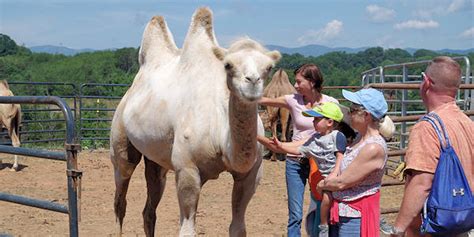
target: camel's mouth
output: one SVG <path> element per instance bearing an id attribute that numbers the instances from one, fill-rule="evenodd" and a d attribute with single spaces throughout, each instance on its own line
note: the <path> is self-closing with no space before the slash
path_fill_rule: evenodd
<path id="1" fill-rule="evenodd" d="M 261 98 L 263 95 L 263 83 L 258 83 L 260 84 L 248 84 L 244 86 L 239 88 L 239 90 L 238 90 L 241 97 L 249 102 L 256 102 L 261 99 Z"/>

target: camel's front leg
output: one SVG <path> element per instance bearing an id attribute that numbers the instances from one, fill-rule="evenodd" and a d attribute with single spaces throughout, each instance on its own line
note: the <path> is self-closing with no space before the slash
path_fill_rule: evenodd
<path id="1" fill-rule="evenodd" d="M 248 173 L 244 174 L 233 173 L 234 183 L 232 194 L 232 220 L 231 224 L 229 228 L 229 235 L 234 237 L 235 236 L 246 236 L 245 214 L 247 206 L 255 192 L 263 173 L 262 159 L 259 157 L 256 162 L 254 166 Z"/>
<path id="2" fill-rule="evenodd" d="M 19 168 L 18 163 L 18 157 L 15 153 L 14 158 L 14 163 L 11 169 L 13 171 L 18 171 Z M 13 142 L 12 143 L 13 147 L 19 147 L 20 145 L 19 140 L 17 136 L 15 136 L 15 138 L 12 137 Z"/>
<path id="3" fill-rule="evenodd" d="M 179 236 L 196 236 L 195 227 L 195 221 L 198 202 L 201 189 L 201 181 L 199 171 L 196 167 L 188 167 L 186 168 L 182 168 L 176 171 L 176 179 L 177 191 L 180 209 L 180 222 L 181 226 Z"/>

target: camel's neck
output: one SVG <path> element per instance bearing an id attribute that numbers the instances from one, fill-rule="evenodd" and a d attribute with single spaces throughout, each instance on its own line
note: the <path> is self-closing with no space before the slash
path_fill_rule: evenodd
<path id="1" fill-rule="evenodd" d="M 246 172 L 252 168 L 255 162 L 257 155 L 257 132 L 258 128 L 257 117 L 257 103 L 250 103 L 242 100 L 234 95 L 230 95 L 229 102 L 229 118 L 231 137 L 232 154 L 231 163 L 233 169 L 238 172 Z"/>

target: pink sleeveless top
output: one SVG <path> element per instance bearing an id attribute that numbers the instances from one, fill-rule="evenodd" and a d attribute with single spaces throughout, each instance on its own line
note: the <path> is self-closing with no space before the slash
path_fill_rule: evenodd
<path id="1" fill-rule="evenodd" d="M 297 94 L 286 95 L 285 99 L 290 108 L 291 117 L 293 126 L 293 132 L 292 141 L 297 141 L 302 139 L 308 137 L 312 136 L 315 132 L 313 125 L 313 117 L 304 117 L 302 114 L 303 111 L 308 110 L 305 105 L 302 94 L 295 93 Z M 330 102 L 339 103 L 335 98 L 322 94 L 322 103 L 326 102 Z"/>

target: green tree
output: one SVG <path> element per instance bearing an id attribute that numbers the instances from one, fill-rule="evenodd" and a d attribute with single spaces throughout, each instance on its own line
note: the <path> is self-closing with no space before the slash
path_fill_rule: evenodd
<path id="1" fill-rule="evenodd" d="M 0 57 L 3 56 L 15 54 L 18 52 L 19 48 L 15 41 L 11 39 L 8 35 L 0 34 Z"/>

